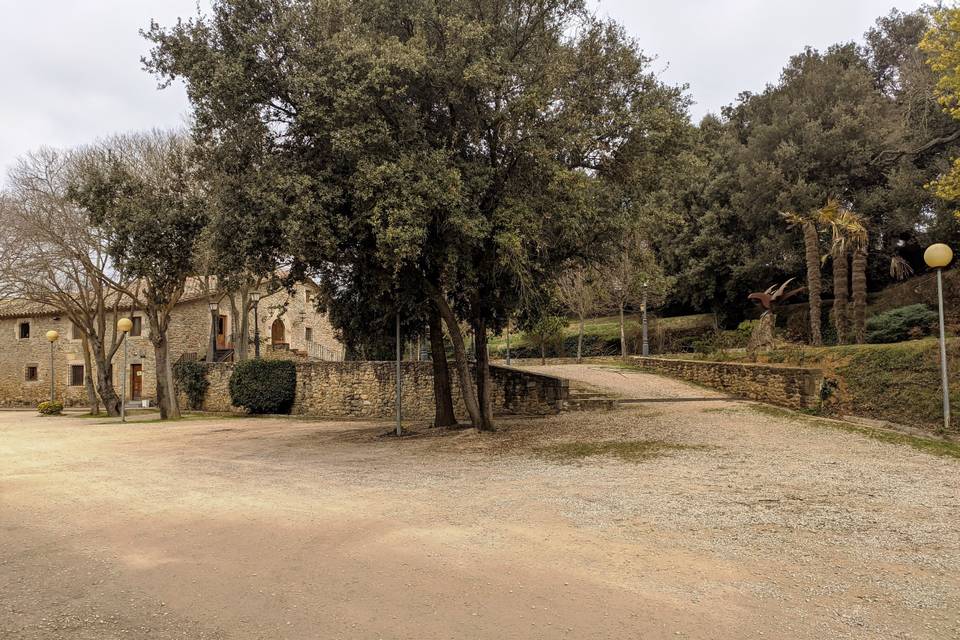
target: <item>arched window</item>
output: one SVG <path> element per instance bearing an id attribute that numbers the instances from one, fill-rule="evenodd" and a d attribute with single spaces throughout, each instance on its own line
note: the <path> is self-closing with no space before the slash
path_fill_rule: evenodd
<path id="1" fill-rule="evenodd" d="M 278 318 L 273 323 L 271 329 L 271 340 L 272 344 L 285 344 L 285 327 L 283 321 Z"/>

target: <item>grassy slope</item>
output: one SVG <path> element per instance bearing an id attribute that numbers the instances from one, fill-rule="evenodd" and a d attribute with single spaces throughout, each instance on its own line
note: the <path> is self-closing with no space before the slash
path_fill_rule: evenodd
<path id="1" fill-rule="evenodd" d="M 602 340 L 611 340 L 619 338 L 619 316 L 606 316 L 585 320 L 584 332 L 585 336 L 596 336 Z M 713 314 L 698 314 L 696 315 L 680 316 L 669 318 L 661 318 L 656 320 L 664 329 L 675 330 L 697 327 L 707 325 L 713 326 Z M 506 338 L 505 334 L 490 338 L 489 342 L 491 350 L 506 349 Z M 512 333 L 511 342 L 511 347 L 532 346 L 522 333 Z M 573 318 L 564 331 L 564 338 L 577 336 L 578 332 L 578 322 Z M 633 331 L 640 321 L 640 315 L 627 315 L 625 319 L 625 325 L 628 331 Z"/>
<path id="2" fill-rule="evenodd" d="M 849 345 L 818 348 L 794 345 L 758 355 L 759 362 L 821 368 L 832 388 L 823 405 L 824 413 L 836 415 L 855 415 L 879 419 L 918 428 L 937 429 L 942 419 L 938 342 L 934 337 L 892 344 Z M 952 413 L 960 418 L 960 338 L 948 339 L 948 359 Z M 744 361 L 748 358 L 744 351 L 727 351 L 719 358 L 701 355 L 704 359 L 722 359 L 728 361 Z"/>

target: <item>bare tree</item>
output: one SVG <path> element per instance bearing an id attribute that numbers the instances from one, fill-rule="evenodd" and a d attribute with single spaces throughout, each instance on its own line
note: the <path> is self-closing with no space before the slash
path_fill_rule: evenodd
<path id="1" fill-rule="evenodd" d="M 558 279 L 556 297 L 566 309 L 578 318 L 577 363 L 581 362 L 583 345 L 585 318 L 596 311 L 599 301 L 599 297 L 595 281 L 587 267 L 578 265 L 562 273 Z"/>
<path id="2" fill-rule="evenodd" d="M 94 363 L 96 371 L 96 390 L 109 415 L 119 415 L 120 399 L 113 385 L 112 359 L 120 345 L 116 322 L 122 310 L 129 307 L 133 299 L 119 291 L 133 289 L 131 283 L 121 278 L 108 254 L 106 238 L 96 226 L 91 224 L 87 213 L 70 202 L 67 194 L 69 177 L 76 166 L 76 154 L 42 149 L 21 158 L 9 174 L 9 190 L 4 198 L 0 264 L 0 286 L 7 297 L 26 300 L 55 309 L 65 315 L 82 335 L 87 377 Z M 97 410 L 95 394 L 90 393 L 91 379 L 87 393 L 92 412 Z"/>
<path id="3" fill-rule="evenodd" d="M 599 269 L 599 300 L 609 309 L 616 310 L 619 315 L 621 357 L 626 357 L 628 353 L 625 328 L 625 310 L 628 306 L 651 305 L 659 304 L 669 288 L 671 280 L 663 272 L 650 245 L 642 236 L 638 230 L 626 235 L 622 243 Z"/>

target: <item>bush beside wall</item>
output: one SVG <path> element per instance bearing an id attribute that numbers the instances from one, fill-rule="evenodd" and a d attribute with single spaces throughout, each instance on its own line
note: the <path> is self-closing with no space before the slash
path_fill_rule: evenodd
<path id="1" fill-rule="evenodd" d="M 254 414 L 285 414 L 290 413 L 296 395 L 297 377 L 295 364 L 288 360 L 277 360 L 256 359 L 240 362 L 234 367 L 229 383 L 229 388 L 232 405 L 241 407 Z"/>
<path id="2" fill-rule="evenodd" d="M 206 377 L 206 368 L 203 363 L 195 361 L 177 362 L 173 368 L 174 380 L 177 393 L 182 393 L 186 396 L 188 408 L 192 410 L 197 410 L 201 408 L 203 400 L 209 386 L 209 382 Z"/>

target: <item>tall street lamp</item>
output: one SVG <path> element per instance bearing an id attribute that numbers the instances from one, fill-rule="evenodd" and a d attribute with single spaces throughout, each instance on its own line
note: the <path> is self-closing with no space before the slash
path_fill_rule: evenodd
<path id="1" fill-rule="evenodd" d="M 46 333 L 46 337 L 50 344 L 50 401 L 51 403 L 55 402 L 55 382 L 54 359 L 54 344 L 59 338 L 59 333 L 55 330 L 51 330 Z"/>
<path id="2" fill-rule="evenodd" d="M 216 337 L 218 328 L 219 312 L 219 302 L 211 300 L 207 302 L 211 317 L 211 327 L 209 341 L 207 363 L 214 363 L 216 360 L 216 348 L 217 350 Z"/>
<path id="3" fill-rule="evenodd" d="M 133 326 L 131 318 L 121 318 L 117 323 L 117 329 L 122 333 L 123 351 L 122 387 L 121 400 L 121 422 L 125 422 L 125 409 L 127 402 L 127 382 L 128 360 L 128 335 Z"/>
<path id="4" fill-rule="evenodd" d="M 624 320 L 624 307 L 625 303 L 624 296 L 624 289 L 620 279 L 614 279 L 612 283 L 612 288 L 617 297 L 619 312 L 619 325 L 620 333 L 621 357 L 626 358 L 627 354 L 625 337 Z"/>
<path id="5" fill-rule="evenodd" d="M 644 281 L 642 287 L 643 287 L 642 302 L 642 356 L 649 356 L 648 325 L 647 309 L 648 295 L 648 282 Z"/>
<path id="6" fill-rule="evenodd" d="M 940 355 L 943 398 L 943 408 L 944 430 L 950 430 L 950 404 L 948 382 L 948 373 L 946 355 L 943 299 L 942 286 L 942 269 L 952 262 L 953 253 L 950 247 L 944 244 L 934 244 L 927 248 L 924 254 L 924 260 L 929 267 L 937 269 L 937 279 L 939 322 Z"/>
<path id="7" fill-rule="evenodd" d="M 396 332 L 396 436 L 402 436 L 402 396 L 401 351 L 400 314 L 398 310 L 396 314 L 396 324 L 395 328 Z"/>
<path id="8" fill-rule="evenodd" d="M 250 293 L 250 299 L 253 305 L 254 317 L 254 336 L 255 356 L 256 360 L 260 358 L 260 338 L 259 329 L 258 306 L 261 296 L 260 291 L 255 290 Z M 247 339 L 245 335 L 243 339 Z"/>

